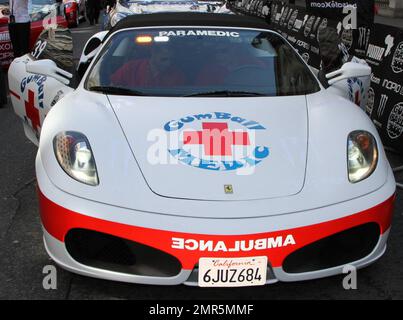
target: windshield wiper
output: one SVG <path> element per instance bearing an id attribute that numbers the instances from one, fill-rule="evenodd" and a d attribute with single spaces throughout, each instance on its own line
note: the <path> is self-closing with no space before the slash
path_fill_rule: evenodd
<path id="1" fill-rule="evenodd" d="M 245 91 L 238 91 L 223 90 L 219 91 L 201 92 L 187 95 L 184 96 L 187 97 L 208 96 L 215 97 L 213 96 L 222 97 L 238 97 L 259 96 L 266 96 L 265 94 L 261 93 Z"/>
<path id="2" fill-rule="evenodd" d="M 93 86 L 88 88 L 89 91 L 93 91 L 100 92 L 107 94 L 116 95 L 121 95 L 140 96 L 146 96 L 147 94 L 143 92 L 126 88 L 110 86 Z"/>

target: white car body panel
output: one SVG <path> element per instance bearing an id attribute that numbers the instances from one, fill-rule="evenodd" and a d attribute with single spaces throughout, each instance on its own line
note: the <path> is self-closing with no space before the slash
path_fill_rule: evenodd
<path id="1" fill-rule="evenodd" d="M 297 194 L 302 188 L 304 183 L 307 146 L 307 114 L 305 96 L 288 97 L 288 99 L 278 97 L 211 99 L 189 98 L 151 98 L 110 96 L 109 99 L 148 185 L 156 193 L 165 197 L 210 200 L 245 200 L 281 197 Z M 231 132 L 246 133 L 250 141 L 250 146 L 236 145 L 231 147 L 231 156 L 209 156 L 213 160 L 219 158 L 209 169 L 203 169 L 176 162 L 174 157 L 167 153 L 167 149 L 175 150 L 179 147 L 193 155 L 199 154 L 203 158 L 208 146 L 193 145 L 182 145 L 183 134 L 193 131 L 202 132 L 202 121 L 227 123 Z M 234 170 L 225 170 L 222 164 L 223 158 L 230 162 L 234 158 L 241 162 L 253 151 L 254 146 L 269 148 L 269 156 L 255 166 L 248 166 Z M 168 132 L 163 129 L 168 122 L 183 119 L 187 121 L 192 118 L 196 119 L 177 130 Z M 234 192 L 231 196 L 223 192 L 225 183 L 233 185 Z M 194 115 L 212 116 L 211 120 L 197 119 Z M 135 126 L 133 122 L 140 115 L 145 121 L 137 121 Z M 287 117 L 282 126 L 275 125 Z M 216 118 L 218 117 L 230 117 L 235 120 Z M 250 126 L 245 127 L 242 123 L 252 123 Z M 161 159 L 152 159 L 157 155 L 161 155 Z M 179 137 L 179 146 L 175 145 Z M 241 123 L 236 121 L 246 119 Z"/>
<path id="2" fill-rule="evenodd" d="M 37 75 L 26 72 L 26 64 L 33 60 L 29 55 L 27 55 L 15 59 L 10 67 L 8 75 L 10 92 L 17 93 L 10 95 L 14 111 L 22 120 L 27 137 L 36 145 L 38 145 L 38 139 L 40 135 L 42 123 L 50 109 L 61 99 L 67 94 L 73 91 L 73 89 L 52 78 L 41 75 Z M 39 112 L 39 127 L 33 128 L 32 120 L 27 115 L 27 108 L 29 108 L 30 97 L 29 92 L 33 92 L 33 105 Z"/>

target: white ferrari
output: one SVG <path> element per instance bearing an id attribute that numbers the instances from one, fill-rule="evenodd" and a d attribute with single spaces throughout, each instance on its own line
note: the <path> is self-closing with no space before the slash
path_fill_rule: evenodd
<path id="1" fill-rule="evenodd" d="M 160 13 L 126 17 L 109 31 L 96 34 L 86 43 L 77 71 L 83 77 L 76 89 L 69 86 L 71 74 L 49 59 L 38 59 L 49 44 L 43 41 L 35 47 L 35 52 L 14 60 L 9 70 L 9 82 L 13 108 L 22 121 L 27 138 L 39 146 L 36 161 L 38 192 L 45 247 L 51 258 L 63 268 L 82 275 L 125 282 L 165 285 L 187 284 L 205 287 L 252 286 L 282 281 L 298 281 L 340 274 L 347 264 L 361 269 L 383 256 L 390 230 L 395 194 L 395 180 L 376 129 L 363 110 L 349 100 L 364 101 L 371 69 L 363 64 L 350 62 L 326 76 L 328 82 L 325 88 L 301 57 L 284 38 L 259 19 L 232 15 L 185 13 Z"/>

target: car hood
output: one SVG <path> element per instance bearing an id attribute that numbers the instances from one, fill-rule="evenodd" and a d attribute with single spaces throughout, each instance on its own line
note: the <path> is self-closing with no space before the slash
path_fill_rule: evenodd
<path id="1" fill-rule="evenodd" d="M 305 96 L 284 97 L 232 98 L 169 98 L 108 96 L 113 108 L 133 154 L 148 185 L 153 192 L 163 197 L 203 200 L 247 200 L 290 196 L 299 193 L 303 187 L 306 170 L 308 126 L 306 101 Z"/>

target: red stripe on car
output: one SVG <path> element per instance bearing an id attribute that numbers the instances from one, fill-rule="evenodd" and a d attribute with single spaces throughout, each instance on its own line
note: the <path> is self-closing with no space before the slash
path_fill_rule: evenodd
<path id="1" fill-rule="evenodd" d="M 19 100 L 20 100 L 20 96 L 15 92 L 11 90 L 9 90 L 10 94 L 12 95 Z"/>
<path id="2" fill-rule="evenodd" d="M 233 235 L 220 235 L 196 234 L 147 228 L 123 224 L 87 216 L 67 209 L 49 200 L 38 188 L 40 212 L 43 225 L 47 232 L 60 241 L 64 242 L 65 237 L 69 230 L 79 228 L 101 232 L 133 241 L 164 251 L 176 257 L 182 264 L 183 269 L 193 269 L 201 257 L 234 257 L 267 256 L 272 266 L 277 267 L 281 266 L 285 258 L 292 252 L 313 242 L 350 228 L 370 222 L 375 222 L 380 226 L 381 234 L 388 230 L 391 224 L 395 196 L 391 197 L 384 202 L 367 210 L 341 218 L 325 222 L 302 227 L 285 230 L 264 233 Z"/>

